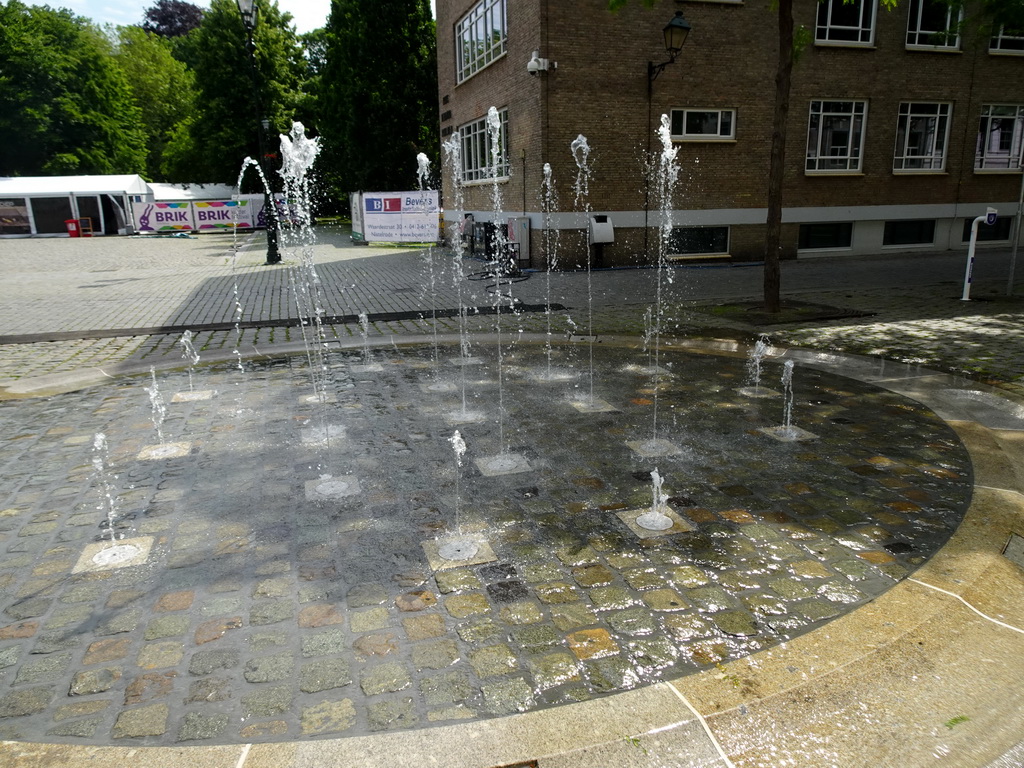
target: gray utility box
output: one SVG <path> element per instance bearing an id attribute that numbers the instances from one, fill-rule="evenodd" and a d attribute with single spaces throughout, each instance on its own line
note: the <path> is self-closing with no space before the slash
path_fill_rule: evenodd
<path id="1" fill-rule="evenodd" d="M 614 242 L 614 227 L 608 215 L 598 214 L 590 216 L 589 229 L 589 244 L 602 244 Z"/>

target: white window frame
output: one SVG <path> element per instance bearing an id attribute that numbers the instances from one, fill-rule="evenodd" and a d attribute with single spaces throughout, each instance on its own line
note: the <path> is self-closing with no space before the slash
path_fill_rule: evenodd
<path id="1" fill-rule="evenodd" d="M 454 25 L 454 35 L 456 74 L 456 84 L 460 84 L 505 55 L 507 48 L 507 23 L 506 0 L 481 0 Z"/>
<path id="2" fill-rule="evenodd" d="M 845 174 L 862 172 L 864 143 L 866 131 L 868 104 L 866 100 L 841 99 L 843 100 L 821 99 L 810 102 L 805 163 L 805 174 Z M 837 138 L 842 135 L 842 120 L 848 120 L 846 140 L 842 144 L 829 142 L 829 138 Z"/>
<path id="3" fill-rule="evenodd" d="M 959 51 L 961 42 L 959 31 L 959 27 L 963 20 L 963 8 L 956 11 L 941 0 L 910 0 L 909 5 L 906 45 L 907 50 L 948 51 Z M 940 29 L 923 29 L 926 11 L 946 12 L 946 19 L 944 27 Z M 940 42 L 927 42 L 930 40 L 937 40 Z"/>
<path id="4" fill-rule="evenodd" d="M 976 143 L 976 151 L 974 168 L 975 172 L 994 171 L 1004 171 L 1019 172 L 1024 161 L 1024 105 L 990 104 L 982 107 L 978 133 Z M 1000 138 L 998 146 L 994 146 L 994 136 L 992 126 L 994 120 L 1009 120 L 1013 123 L 1009 133 L 1009 146 L 1003 150 L 1003 142 Z"/>
<path id="5" fill-rule="evenodd" d="M 498 111 L 501 126 L 499 140 L 501 144 L 497 168 L 493 164 L 491 140 L 486 115 L 480 118 L 458 127 L 462 144 L 462 175 L 464 183 L 470 183 L 509 179 L 510 169 L 508 149 L 508 109 L 504 108 Z"/>
<path id="6" fill-rule="evenodd" d="M 702 142 L 735 141 L 736 131 L 736 109 L 704 108 L 692 108 L 677 108 L 671 110 L 671 123 L 673 130 L 671 137 L 673 141 Z M 717 114 L 717 133 L 691 133 L 687 131 L 687 115 L 699 113 L 704 114 Z M 677 134 L 674 130 L 677 114 L 682 114 L 682 132 Z M 729 127 L 727 132 L 723 133 L 723 119 L 724 115 L 728 115 L 727 121 Z"/>
<path id="7" fill-rule="evenodd" d="M 821 46 L 840 46 L 873 47 L 874 43 L 878 0 L 820 0 L 817 9 L 817 19 L 815 29 L 815 44 Z M 835 16 L 854 12 L 859 20 L 856 26 L 843 25 L 835 22 Z"/>
<path id="8" fill-rule="evenodd" d="M 1024 35 L 1010 35 L 1005 33 L 1005 26 L 1000 26 L 998 30 L 992 36 L 989 49 L 990 53 L 1002 55 L 1014 55 L 1019 56 L 1024 55 Z"/>
<path id="9" fill-rule="evenodd" d="M 939 173 L 944 172 L 948 146 L 950 125 L 952 112 L 952 104 L 947 102 L 900 102 L 893 169 L 895 173 L 906 172 L 920 173 L 925 172 Z M 914 147 L 914 138 L 924 133 L 923 147 Z"/>

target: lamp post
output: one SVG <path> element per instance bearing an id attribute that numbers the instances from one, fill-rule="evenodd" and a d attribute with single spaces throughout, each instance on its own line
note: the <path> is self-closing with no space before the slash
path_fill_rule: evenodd
<path id="1" fill-rule="evenodd" d="M 264 214 L 266 221 L 267 253 L 266 265 L 280 264 L 281 258 L 278 247 L 278 224 L 276 211 L 269 185 L 269 176 L 266 172 L 265 163 L 266 157 L 264 132 L 269 129 L 270 121 L 260 117 L 258 131 L 259 167 L 263 173 L 264 189 Z M 262 114 L 258 84 L 258 73 L 255 56 L 254 32 L 256 24 L 257 8 L 252 0 L 235 0 L 247 34 L 246 48 L 249 58 L 254 100 L 257 116 Z"/>
<path id="2" fill-rule="evenodd" d="M 646 152 L 649 159 L 651 151 L 653 82 L 665 69 L 669 65 L 673 63 L 681 50 L 691 29 L 690 25 L 683 16 L 682 11 L 676 11 L 674 16 L 663 29 L 664 45 L 669 57 L 666 61 L 658 64 L 648 61 L 647 66 L 647 100 L 648 104 L 647 125 L 647 139 Z M 650 169 L 648 169 L 647 180 L 645 187 L 645 202 L 644 253 L 648 253 L 649 241 L 650 179 Z"/>

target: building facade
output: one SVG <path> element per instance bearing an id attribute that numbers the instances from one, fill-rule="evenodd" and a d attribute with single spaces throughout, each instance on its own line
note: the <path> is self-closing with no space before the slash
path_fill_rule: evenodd
<path id="1" fill-rule="evenodd" d="M 613 240 L 600 248 L 604 265 L 647 264 L 658 258 L 661 213 L 649 167 L 662 115 L 667 116 L 681 172 L 671 201 L 671 258 L 757 260 L 763 258 L 778 42 L 776 10 L 766 0 L 663 0 L 650 9 L 638 0 L 613 13 L 605 0 L 437 0 L 440 127 L 444 143 L 458 133 L 462 159 L 463 208 L 477 223 L 516 217 L 529 220 L 530 244 L 524 243 L 520 263 L 542 268 L 548 256 L 544 232 L 559 231 L 560 266 L 572 269 L 598 257 L 586 239 L 591 215 L 606 217 Z M 1006 246 L 1014 235 L 1024 153 L 1024 40 L 969 14 L 963 22 L 939 0 L 903 0 L 890 12 L 874 0 L 794 0 L 795 21 L 805 42 L 794 68 L 787 131 L 782 244 L 786 257 L 966 248 L 972 221 L 992 206 L 1000 212 L 995 226 L 980 228 L 982 243 Z M 668 60 L 662 30 L 678 10 L 693 26 L 679 55 L 652 80 L 652 67 Z M 590 147 L 588 195 L 576 195 L 577 163 L 569 146 L 582 134 Z M 445 206 L 452 208 L 454 179 L 449 169 L 442 180 Z M 550 205 L 545 194 L 545 163 L 559 202 Z M 487 114 L 496 108 L 501 131 L 488 130 Z"/>

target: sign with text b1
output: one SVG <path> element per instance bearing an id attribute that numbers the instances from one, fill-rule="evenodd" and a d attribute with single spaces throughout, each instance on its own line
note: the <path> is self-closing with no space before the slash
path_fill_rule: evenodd
<path id="1" fill-rule="evenodd" d="M 985 223 L 989 226 L 995 225 L 997 221 L 997 217 L 998 213 L 997 209 L 991 208 L 987 208 Z"/>
<path id="2" fill-rule="evenodd" d="M 424 243 L 437 241 L 439 233 L 439 198 L 436 190 L 401 192 L 366 192 L 362 194 L 362 214 L 363 238 L 367 241 Z"/>

